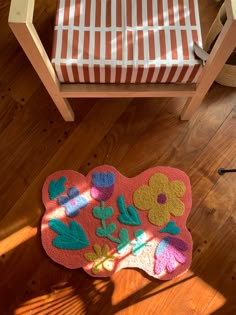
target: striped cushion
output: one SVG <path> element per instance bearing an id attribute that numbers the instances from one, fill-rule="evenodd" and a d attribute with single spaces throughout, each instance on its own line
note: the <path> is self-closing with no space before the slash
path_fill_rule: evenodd
<path id="1" fill-rule="evenodd" d="M 193 41 L 201 45 L 201 35 L 197 0 L 62 0 L 58 0 L 58 8 L 55 23 L 52 62 L 60 82 L 118 83 L 169 82 L 196 82 L 198 76 L 201 69 L 201 62 L 195 58 L 193 52 Z"/>

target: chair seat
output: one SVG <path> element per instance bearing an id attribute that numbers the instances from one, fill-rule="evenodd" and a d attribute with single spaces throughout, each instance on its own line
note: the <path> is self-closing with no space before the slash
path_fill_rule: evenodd
<path id="1" fill-rule="evenodd" d="M 201 63 L 193 54 L 193 43 L 197 42 L 201 47 L 201 33 L 197 0 L 73 0 L 59 0 L 55 22 L 52 57 L 52 64 L 60 82 L 101 83 L 168 83 L 195 83 L 201 70 Z"/>

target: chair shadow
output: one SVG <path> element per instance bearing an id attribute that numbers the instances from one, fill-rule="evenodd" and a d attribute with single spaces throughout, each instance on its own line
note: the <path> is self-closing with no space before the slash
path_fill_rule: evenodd
<path id="1" fill-rule="evenodd" d="M 8 260 L 7 264 L 0 263 L 5 269 L 1 267 L 2 279 L 6 278 L 5 282 L 1 280 L 0 291 L 0 295 L 5 299 L 1 299 L 0 306 L 1 310 L 6 314 L 11 315 L 18 314 L 22 315 L 31 314 L 37 315 L 42 314 L 56 314 L 60 315 L 67 314 L 115 314 L 125 309 L 131 305 L 136 304 L 176 286 L 181 284 L 197 276 L 202 278 L 206 282 L 225 296 L 226 300 L 226 304 L 211 314 L 231 314 L 235 313 L 236 308 L 233 295 L 227 289 L 224 293 L 224 288 L 219 284 L 213 283 L 211 274 L 207 275 L 205 271 L 199 273 L 198 267 L 193 264 L 191 270 L 194 274 L 181 280 L 176 279 L 163 288 L 157 289 L 164 281 L 154 279 L 141 270 L 137 271 L 149 281 L 146 285 L 114 305 L 112 301 L 112 297 L 115 289 L 115 283 L 112 278 L 94 278 L 88 275 L 81 269 L 69 270 L 51 261 L 47 256 L 42 248 L 39 230 L 41 226 L 38 226 L 38 232 L 36 236 L 20 245 L 3 257 Z M 217 259 L 217 261 L 221 261 L 223 253 L 219 252 L 217 257 L 208 257 L 208 259 Z M 13 272 L 9 272 L 9 277 L 2 276 L 13 268 Z M 13 295 L 16 297 L 13 304 L 12 301 Z M 19 260 L 18 266 L 14 264 Z"/>
<path id="2" fill-rule="evenodd" d="M 130 301 L 135 304 L 153 296 L 187 280 L 185 279 L 175 284 L 169 286 L 156 292 L 151 292 L 159 286 L 162 282 L 149 276 L 143 271 L 138 269 L 142 276 L 147 278 L 149 282 L 146 286 L 131 294 L 120 302 L 115 305 L 112 302 L 112 298 L 115 288 L 115 284 L 112 278 L 98 278 L 92 277 L 85 273 L 82 269 L 70 270 L 54 262 L 47 256 L 42 247 L 41 242 L 40 226 L 41 222 L 39 222 L 37 228 L 37 233 L 35 236 L 3 255 L 1 265 L 1 274 L 0 294 L 5 298 L 0 300 L 0 309 L 4 311 L 4 314 L 12 315 L 19 314 L 49 314 L 51 313 L 60 315 L 65 314 L 99 314 L 97 313 L 113 314 L 130 306 Z M 5 276 L 9 271 L 9 277 Z M 15 297 L 14 301 L 11 299 Z"/>

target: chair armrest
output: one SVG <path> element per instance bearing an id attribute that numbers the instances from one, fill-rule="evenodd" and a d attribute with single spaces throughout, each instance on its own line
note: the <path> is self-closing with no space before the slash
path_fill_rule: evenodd
<path id="1" fill-rule="evenodd" d="M 35 0 L 11 0 L 11 2 L 8 20 L 9 24 L 14 23 L 32 23 L 33 17 Z"/>
<path id="2" fill-rule="evenodd" d="M 227 15 L 227 19 L 234 20 L 236 20 L 236 1 L 234 0 L 225 0 L 226 11 Z"/>

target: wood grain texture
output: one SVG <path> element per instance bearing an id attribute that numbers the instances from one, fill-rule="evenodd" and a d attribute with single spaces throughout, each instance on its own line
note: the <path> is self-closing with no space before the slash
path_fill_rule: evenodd
<path id="1" fill-rule="evenodd" d="M 76 116 L 76 122 L 70 123 L 64 122 L 8 27 L 7 22 L 10 1 L 0 1 L 0 24 L 1 28 L 0 53 L 0 204 L 0 314 L 48 314 L 52 315 L 103 314 L 159 314 L 163 315 L 182 314 L 235 314 L 236 268 L 236 173 L 219 176 L 217 172 L 219 167 L 236 168 L 236 89 L 214 85 L 196 114 L 190 122 L 181 122 L 177 118 L 183 107 L 185 99 L 150 98 L 132 99 L 87 99 L 79 100 L 73 99 L 71 103 Z M 107 163 L 113 165 L 126 176 L 133 177 L 149 167 L 164 165 L 180 168 L 188 174 L 192 183 L 193 205 L 188 224 L 194 241 L 193 260 L 190 270 L 184 275 L 176 279 L 165 282 L 154 280 L 138 270 L 130 269 L 122 270 L 109 279 L 98 279 L 90 277 L 81 270 L 68 270 L 56 264 L 49 259 L 42 248 L 39 230 L 41 217 L 44 210 L 41 200 L 41 189 L 46 176 L 59 169 L 73 169 L 86 175 L 89 170 L 98 165 Z M 52 16 L 55 3 L 48 0 L 37 0 L 35 23 L 47 51 L 50 52 L 50 40 Z M 204 37 L 220 6 L 213 1 L 199 1 L 203 33 Z"/>

